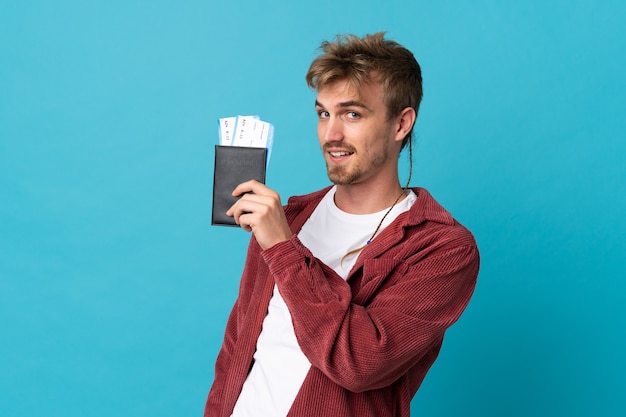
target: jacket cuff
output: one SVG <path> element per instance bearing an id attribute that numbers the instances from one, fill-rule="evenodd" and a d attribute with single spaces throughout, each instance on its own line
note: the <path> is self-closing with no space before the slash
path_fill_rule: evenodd
<path id="1" fill-rule="evenodd" d="M 302 262 L 303 260 L 308 263 L 313 256 L 310 252 L 299 240 L 296 234 L 289 239 L 278 243 L 267 249 L 262 251 L 261 255 L 271 272 L 274 273 L 281 271 L 288 267 Z"/>

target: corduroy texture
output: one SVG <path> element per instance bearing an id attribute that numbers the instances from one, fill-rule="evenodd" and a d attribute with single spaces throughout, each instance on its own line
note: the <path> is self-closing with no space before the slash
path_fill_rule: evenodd
<path id="1" fill-rule="evenodd" d="M 467 305 L 474 290 L 479 267 L 479 254 L 473 235 L 461 225 L 422 188 L 414 188 L 418 198 L 410 210 L 402 214 L 376 237 L 361 253 L 346 281 L 314 257 L 295 236 L 262 252 L 253 237 L 250 243 L 237 300 L 227 323 L 224 341 L 216 362 L 215 379 L 206 403 L 205 417 L 229 417 L 251 366 L 258 336 L 276 283 L 290 311 L 298 343 L 312 366 L 287 416 L 353 416 L 364 417 L 409 416 L 411 400 L 437 356 L 441 347 L 445 330 L 457 320 Z M 329 188 L 314 193 L 290 199 L 285 211 L 293 232 L 297 233 Z"/>

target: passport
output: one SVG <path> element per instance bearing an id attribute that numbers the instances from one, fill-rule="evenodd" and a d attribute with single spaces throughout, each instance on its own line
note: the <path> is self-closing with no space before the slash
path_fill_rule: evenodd
<path id="1" fill-rule="evenodd" d="M 215 145 L 215 153 L 212 218 L 211 225 L 237 226 L 233 217 L 227 216 L 226 212 L 240 197 L 232 196 L 232 192 L 239 184 L 252 179 L 265 183 L 266 170 L 267 148 Z"/>

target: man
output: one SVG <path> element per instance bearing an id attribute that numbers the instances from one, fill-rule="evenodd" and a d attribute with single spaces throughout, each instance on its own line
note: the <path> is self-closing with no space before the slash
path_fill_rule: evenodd
<path id="1" fill-rule="evenodd" d="M 207 400 L 204 416 L 316 416 L 410 416 L 410 402 L 440 350 L 445 330 L 458 319 L 472 295 L 479 267 L 479 254 L 473 236 L 422 188 L 401 187 L 398 174 L 398 157 L 405 144 L 411 149 L 411 136 L 422 95 L 420 67 L 410 51 L 380 33 L 359 38 L 350 34 L 322 44 L 322 54 L 313 61 L 306 78 L 309 86 L 317 90 L 318 136 L 332 186 L 306 196 L 292 197 L 283 209 L 279 195 L 261 183 L 251 181 L 239 185 L 232 194 L 243 196 L 227 211 L 243 229 L 253 232 L 237 299 L 227 323 L 224 341 L 216 362 L 215 379 Z"/>

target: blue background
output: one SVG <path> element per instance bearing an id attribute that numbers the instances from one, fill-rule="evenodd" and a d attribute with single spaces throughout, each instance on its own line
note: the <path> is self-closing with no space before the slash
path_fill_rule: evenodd
<path id="1" fill-rule="evenodd" d="M 0 416 L 201 416 L 229 309 L 234 300 L 249 235 L 239 229 L 210 227 L 213 157 L 218 117 L 256 113 L 277 127 L 267 183 L 284 197 L 311 191 L 328 184 L 315 133 L 314 97 L 303 78 L 320 42 L 339 33 L 367 34 L 381 30 L 413 51 L 423 67 L 425 96 L 416 129 L 415 171 L 412 184 L 423 186 L 474 232 L 482 252 L 482 267 L 476 294 L 462 319 L 449 331 L 442 353 L 412 404 L 414 413 L 421 416 L 622 416 L 626 414 L 625 214 L 626 48 L 626 3 L 619 1 L 329 1 L 302 3 L 279 1 L 2 1 L 0 11 Z M 405 154 L 400 167 L 404 179 L 409 169 Z"/>

